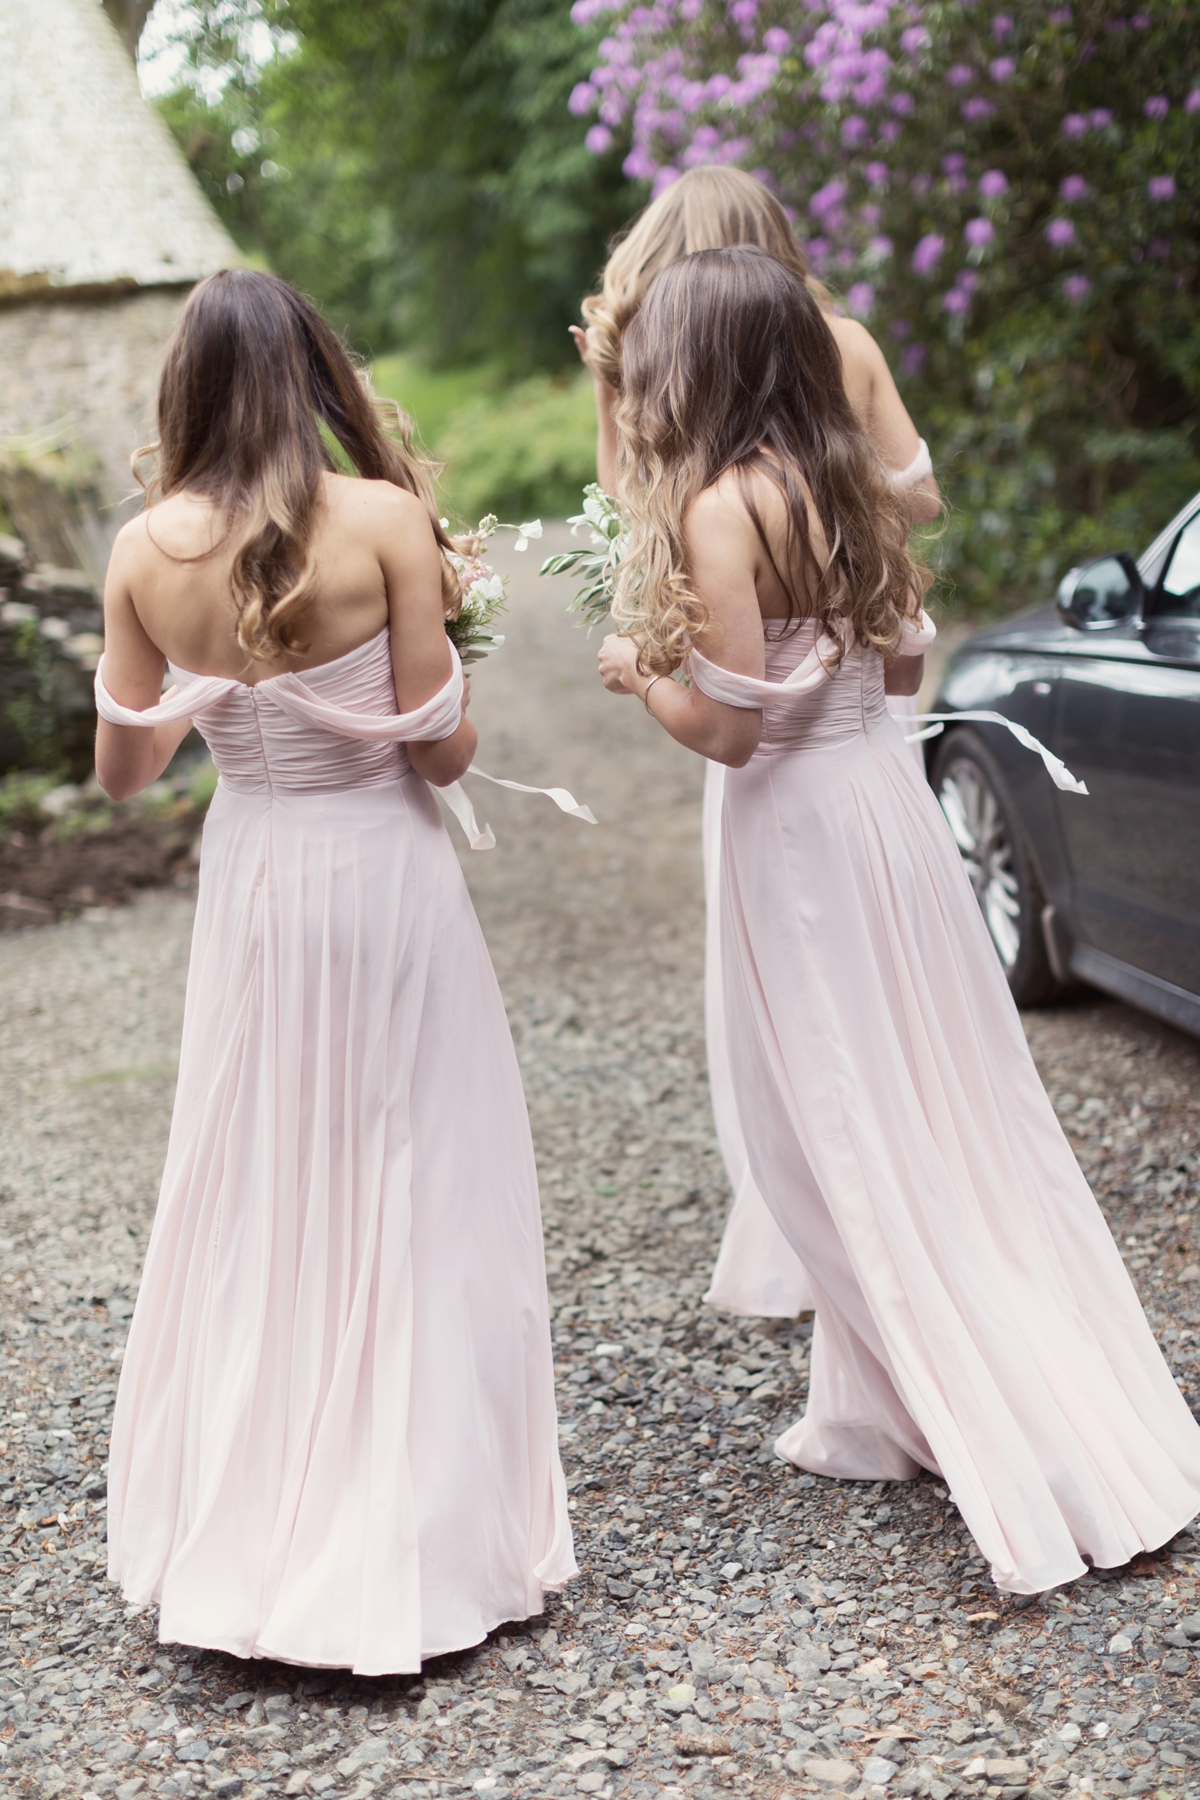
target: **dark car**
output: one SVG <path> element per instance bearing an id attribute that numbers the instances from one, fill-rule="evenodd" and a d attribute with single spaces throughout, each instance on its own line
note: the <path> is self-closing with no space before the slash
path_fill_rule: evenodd
<path id="1" fill-rule="evenodd" d="M 1028 729 L 1088 786 L 1088 797 L 1057 789 L 1041 760 L 997 724 L 952 721 L 926 748 L 929 777 L 954 834 L 1017 1002 L 1025 1006 L 1047 1000 L 1074 980 L 1097 986 L 1200 1035 L 1200 494 L 1137 560 L 1120 553 L 1093 560 L 1065 576 L 1055 604 L 1039 607 L 983 630 L 949 658 L 935 705 L 936 712 L 997 711 Z"/>

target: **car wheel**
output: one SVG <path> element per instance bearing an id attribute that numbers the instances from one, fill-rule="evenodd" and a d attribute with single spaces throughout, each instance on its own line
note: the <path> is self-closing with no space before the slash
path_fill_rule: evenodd
<path id="1" fill-rule="evenodd" d="M 1004 779 L 990 752 L 975 733 L 962 728 L 948 734 L 933 758 L 932 785 L 962 857 L 963 864 L 1018 1006 L 1033 1006 L 1053 998 L 1061 991 L 1049 963 L 1041 925 L 1044 899 L 1020 817 Z"/>

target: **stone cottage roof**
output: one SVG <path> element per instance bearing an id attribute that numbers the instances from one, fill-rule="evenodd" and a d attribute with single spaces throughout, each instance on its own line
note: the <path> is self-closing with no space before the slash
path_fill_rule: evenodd
<path id="1" fill-rule="evenodd" d="M 0 0 L 0 301 L 190 283 L 242 259 L 201 192 L 163 121 L 142 99 L 131 60 L 97 0 Z"/>

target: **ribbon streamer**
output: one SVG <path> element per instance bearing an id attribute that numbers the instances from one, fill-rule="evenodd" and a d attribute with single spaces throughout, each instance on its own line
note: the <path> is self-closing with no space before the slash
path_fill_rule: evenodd
<path id="1" fill-rule="evenodd" d="M 1087 796 L 1089 791 L 1085 783 L 1079 780 L 1068 770 L 1063 762 L 1021 725 L 993 711 L 964 711 L 951 714 L 918 714 L 915 722 L 924 729 L 905 736 L 906 743 L 921 742 L 941 734 L 946 723 L 966 721 L 991 723 L 1003 727 L 1025 748 L 1039 755 L 1056 787 L 1061 790 Z"/>
<path id="2" fill-rule="evenodd" d="M 472 850 L 485 851 L 495 847 L 496 839 L 489 825 L 480 827 L 471 801 L 459 781 L 438 790 L 462 828 Z M 466 773 L 478 776 L 494 784 L 514 791 L 547 797 L 563 812 L 592 824 L 598 824 L 589 807 L 576 801 L 569 791 L 563 788 L 544 789 L 492 776 L 473 766 Z"/>

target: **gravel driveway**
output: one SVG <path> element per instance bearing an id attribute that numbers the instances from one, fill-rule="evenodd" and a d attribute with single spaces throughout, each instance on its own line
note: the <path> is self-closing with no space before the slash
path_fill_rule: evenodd
<path id="1" fill-rule="evenodd" d="M 540 802 L 472 784 L 500 848 L 464 859 L 510 1009 L 537 1138 L 554 1314 L 563 1444 L 583 1575 L 544 1617 L 428 1667 L 424 1678 L 363 1681 L 157 1645 L 151 1612 L 122 1606 L 105 1581 L 103 1473 L 109 1409 L 161 1163 L 174 1075 L 191 907 L 179 894 L 0 940 L 0 1480 L 0 1790 L 26 1795 L 493 1795 L 900 1795 L 1200 1792 L 1200 1599 L 1194 1538 L 1106 1578 L 1094 1576 L 1023 1608 L 996 1594 L 940 1482 L 858 1485 L 814 1480 L 773 1459 L 766 1445 L 805 1401 L 809 1328 L 729 1319 L 700 1305 L 728 1198 L 707 1107 L 701 1016 L 700 764 L 667 741 L 636 704 L 602 695 L 587 642 L 561 616 L 560 595 L 509 554 L 519 579 L 508 645 L 474 680 L 483 767 L 527 782 L 567 784 L 602 820 L 592 829 Z M 1087 996 L 1025 1021 L 1046 1082 L 1114 1226 L 1168 1357 L 1196 1405 L 1200 1046 L 1108 1000 Z"/>

